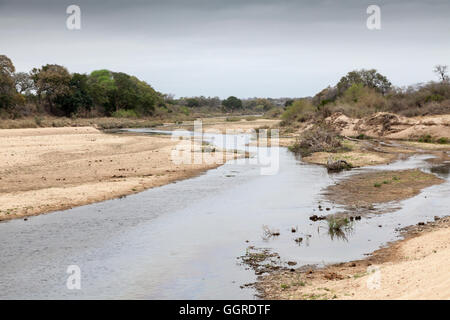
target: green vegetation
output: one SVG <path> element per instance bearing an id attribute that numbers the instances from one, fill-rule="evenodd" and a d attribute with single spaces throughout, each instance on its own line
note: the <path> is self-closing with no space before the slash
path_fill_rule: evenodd
<path id="1" fill-rule="evenodd" d="M 431 143 L 433 142 L 433 140 L 431 136 L 432 135 L 427 134 L 425 135 L 424 135 L 420 137 L 419 137 L 418 141 L 420 142 Z"/>
<path id="2" fill-rule="evenodd" d="M 20 122 L 28 127 L 47 125 L 45 121 L 40 120 L 45 117 L 92 118 L 106 117 L 136 119 L 145 118 L 170 120 L 176 122 L 209 116 L 218 116 L 226 113 L 236 115 L 261 115 L 265 113 L 272 117 L 278 117 L 282 112 L 287 98 L 273 99 L 255 98 L 242 100 L 232 96 L 222 101 L 219 97 L 182 97 L 176 100 L 173 95 L 160 93 L 149 84 L 131 75 L 104 69 L 95 70 L 89 74 L 71 73 L 63 66 L 55 64 L 49 64 L 33 69 L 29 72 L 16 72 L 13 62 L 6 55 L 0 55 L 0 117 L 1 121 L 24 119 L 30 123 Z M 5 127 L 13 126 L 13 124 L 1 124 Z"/>
<path id="3" fill-rule="evenodd" d="M 238 110 L 243 108 L 242 101 L 239 99 L 233 96 L 231 96 L 229 97 L 223 101 L 222 100 L 222 105 L 226 111 L 233 111 Z"/>
<path id="4" fill-rule="evenodd" d="M 375 70 L 355 70 L 348 73 L 334 86 L 325 88 L 313 97 L 290 102 L 282 116 L 282 121 L 281 125 L 292 126 L 313 118 L 319 121 L 336 112 L 340 112 L 348 116 L 358 118 L 371 115 L 377 112 L 391 112 L 406 116 L 414 116 L 434 114 L 446 114 L 450 112 L 450 83 L 445 66 L 440 66 L 440 72 L 434 71 L 439 75 L 440 82 L 433 82 L 402 88 L 393 87 L 388 79 Z"/>
<path id="5" fill-rule="evenodd" d="M 347 218 L 345 217 L 328 216 L 327 218 L 328 226 L 328 233 L 331 238 L 332 239 L 336 238 L 344 240 L 347 240 L 346 233 L 350 232 L 352 230 L 353 226 L 352 222 Z"/>
<path id="6" fill-rule="evenodd" d="M 295 127 L 306 121 L 313 119 L 320 121 L 336 112 L 355 117 L 367 116 L 380 111 L 391 112 L 406 116 L 450 113 L 450 83 L 446 66 L 435 66 L 435 71 L 440 81 L 403 88 L 394 88 L 386 77 L 375 70 L 355 70 L 348 73 L 340 79 L 336 85 L 327 87 L 311 98 L 258 98 L 240 99 L 232 95 L 223 101 L 217 97 L 207 97 L 201 96 L 176 98 L 170 94 L 164 94 L 155 90 L 150 84 L 134 76 L 105 69 L 96 70 L 88 74 L 72 73 L 63 66 L 55 64 L 47 64 L 33 69 L 29 72 L 16 72 L 13 62 L 6 55 L 0 55 L 0 119 L 5 120 L 37 117 L 33 123 L 38 126 L 43 123 L 38 118 L 45 116 L 76 118 L 91 118 L 96 117 L 169 119 L 175 122 L 194 119 L 199 117 L 223 115 L 225 112 L 230 120 L 236 116 L 253 115 L 282 119 L 282 125 Z M 441 138 L 437 142 L 448 143 L 447 139 Z M 430 141 L 432 137 L 423 137 L 424 142 Z"/>
<path id="7" fill-rule="evenodd" d="M 281 117 L 282 121 L 282 125 L 286 125 L 291 124 L 295 122 L 303 122 L 308 120 L 312 118 L 319 109 L 313 105 L 310 101 L 306 99 L 302 99 L 294 102 L 286 108 L 286 110 Z"/>
<path id="8" fill-rule="evenodd" d="M 442 144 L 449 144 L 450 142 L 448 141 L 450 140 L 444 137 L 441 138 L 440 137 L 437 141 L 437 143 Z"/>
<path id="9" fill-rule="evenodd" d="M 418 138 L 418 142 L 429 143 L 447 144 L 449 143 L 449 142 L 448 138 L 444 137 L 438 138 L 439 139 L 434 139 L 431 135 L 427 134 L 426 135 L 422 135 L 422 136 Z"/>

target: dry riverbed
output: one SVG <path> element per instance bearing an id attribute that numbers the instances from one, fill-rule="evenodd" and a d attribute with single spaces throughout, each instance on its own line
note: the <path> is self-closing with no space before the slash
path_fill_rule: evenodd
<path id="1" fill-rule="evenodd" d="M 172 141 L 169 136 L 144 136 L 128 134 L 107 134 L 91 127 L 64 127 L 60 128 L 16 129 L 5 129 L 0 131 L 0 220 L 4 220 L 64 209 L 123 196 L 197 175 L 209 169 L 216 168 L 218 164 L 174 164 L 170 159 L 171 152 L 177 141 Z"/>
<path id="2" fill-rule="evenodd" d="M 401 231 L 403 239 L 390 244 L 372 253 L 367 259 L 331 265 L 321 268 L 306 266 L 298 268 L 280 261 L 278 254 L 253 248 L 243 260 L 260 276 L 254 285 L 263 299 L 446 299 L 450 299 L 450 251 L 450 218 L 435 218 L 434 222 L 408 227 Z M 436 176 L 416 169 L 408 170 L 371 172 L 353 175 L 325 189 L 324 196 L 330 201 L 347 207 L 347 212 L 326 217 L 336 225 L 341 221 L 360 219 L 361 212 L 375 213 L 373 205 L 406 199 L 415 196 L 424 188 L 445 182 Z M 433 154 L 435 158 L 427 160 L 431 163 L 441 165 L 448 169 L 448 145 L 414 142 L 403 142 L 392 145 L 380 144 L 375 145 L 371 142 L 347 140 L 350 151 L 339 153 L 315 153 L 303 160 L 310 163 L 325 164 L 329 157 L 346 160 L 356 166 L 362 166 L 385 163 L 417 153 Z M 379 279 L 378 285 L 373 286 L 375 279 Z M 323 216 L 316 219 L 327 218 Z"/>
<path id="3" fill-rule="evenodd" d="M 403 230 L 404 239 L 393 243 L 376 251 L 367 259 L 332 265 L 321 269 L 305 268 L 292 271 L 287 269 L 264 276 L 255 286 L 265 299 L 303 299 L 307 300 L 328 299 L 450 299 L 450 272 L 448 268 L 450 264 L 450 218 L 438 219 L 434 222 L 413 226 Z"/>

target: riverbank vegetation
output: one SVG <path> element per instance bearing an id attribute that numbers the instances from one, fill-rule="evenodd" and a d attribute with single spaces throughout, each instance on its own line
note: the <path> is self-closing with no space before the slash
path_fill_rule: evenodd
<path id="1" fill-rule="evenodd" d="M 426 173 L 418 169 L 409 169 L 411 170 L 387 171 L 380 171 L 368 173 L 363 173 L 354 175 L 334 185 L 329 186 L 325 192 L 327 199 L 335 203 L 342 204 L 346 206 L 363 205 L 372 205 L 378 203 L 384 203 L 392 201 L 397 201 L 412 197 L 418 194 L 424 188 L 445 182 L 444 180 L 431 173 Z"/>
<path id="2" fill-rule="evenodd" d="M 119 72 L 103 69 L 95 70 L 88 74 L 72 73 L 62 65 L 48 64 L 34 68 L 28 72 L 17 72 L 11 59 L 4 55 L 0 55 L 0 128 L 57 126 L 78 124 L 78 119 L 101 119 L 100 127 L 105 126 L 105 119 L 131 119 L 126 121 L 110 120 L 107 128 L 125 122 L 130 126 L 134 124 L 141 125 L 143 121 L 134 121 L 138 119 L 144 119 L 148 122 L 178 122 L 205 117 L 230 115 L 230 119 L 235 116 L 250 115 L 260 115 L 267 113 L 269 117 L 275 118 L 281 114 L 288 98 L 273 99 L 269 98 L 254 98 L 242 99 L 232 96 L 222 100 L 218 97 L 187 97 L 175 98 L 173 94 L 167 94 L 157 91 L 148 83 L 134 76 Z M 9 122 L 16 121 L 15 125 Z"/>
<path id="3" fill-rule="evenodd" d="M 313 97 L 297 100 L 288 105 L 281 117 L 283 126 L 297 126 L 301 123 L 310 120 L 319 121 L 338 112 L 353 118 L 359 118 L 379 112 L 389 112 L 408 117 L 450 113 L 450 83 L 444 66 L 436 66 L 435 71 L 444 69 L 444 74 L 439 74 L 439 82 L 432 82 L 410 86 L 404 88 L 394 87 L 388 79 L 373 69 L 369 70 L 362 69 L 349 72 L 334 86 L 325 88 Z"/>

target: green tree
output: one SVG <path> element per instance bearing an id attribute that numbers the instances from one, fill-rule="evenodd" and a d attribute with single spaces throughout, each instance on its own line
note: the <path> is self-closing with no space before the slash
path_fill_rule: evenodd
<path id="1" fill-rule="evenodd" d="M 51 113 L 56 114 L 60 114 L 59 106 L 55 104 L 55 100 L 60 100 L 60 96 L 64 96 L 70 93 L 70 87 L 71 75 L 65 67 L 58 65 L 52 65 L 48 64 L 39 69 L 34 68 L 31 73 L 39 100 L 39 103 L 42 103 L 42 98 L 44 98 L 48 105 Z"/>
<path id="2" fill-rule="evenodd" d="M 242 109 L 242 101 L 239 99 L 233 96 L 231 96 L 229 97 L 223 101 L 222 100 L 222 104 L 226 110 L 233 111 L 240 109 Z"/>
<path id="3" fill-rule="evenodd" d="M 16 97 L 17 97 L 17 93 L 15 89 L 15 84 L 13 76 L 15 71 L 15 68 L 12 62 L 8 57 L 4 55 L 0 55 L 0 109 L 8 109 L 12 107 L 15 103 Z"/>
<path id="4" fill-rule="evenodd" d="M 189 98 L 186 100 L 188 108 L 193 108 L 200 107 L 200 101 L 198 99 L 194 98 Z"/>
<path id="5" fill-rule="evenodd" d="M 360 70 L 356 70 L 349 72 L 346 76 L 342 77 L 337 85 L 338 92 L 341 96 L 348 88 L 355 84 L 357 85 L 360 84 L 366 87 L 372 88 L 384 95 L 388 92 L 392 85 L 390 81 L 384 76 L 379 73 L 374 69 L 366 70 L 362 69 Z"/>
<path id="6" fill-rule="evenodd" d="M 87 81 L 89 93 L 93 100 L 95 106 L 105 110 L 107 114 L 109 114 L 116 110 L 113 100 L 117 87 L 111 71 L 105 69 L 93 71 L 89 76 Z"/>
<path id="7" fill-rule="evenodd" d="M 88 88 L 88 76 L 83 74 L 74 73 L 69 83 L 70 90 L 67 94 L 56 96 L 55 103 L 59 105 L 64 115 L 69 116 L 85 111 L 84 112 L 86 115 L 88 111 L 90 111 L 93 105 L 93 99 L 90 94 Z"/>

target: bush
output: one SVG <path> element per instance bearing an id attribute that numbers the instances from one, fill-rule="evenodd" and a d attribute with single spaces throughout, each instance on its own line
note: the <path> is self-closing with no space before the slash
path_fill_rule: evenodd
<path id="1" fill-rule="evenodd" d="M 425 135 L 424 135 L 420 137 L 419 137 L 418 141 L 420 142 L 431 143 L 433 140 L 431 136 L 432 135 L 427 134 Z"/>
<path id="2" fill-rule="evenodd" d="M 112 116 L 116 118 L 138 118 L 138 116 L 135 110 L 130 110 L 120 109 L 112 113 Z"/>
<path id="3" fill-rule="evenodd" d="M 303 132 L 294 145 L 290 147 L 290 150 L 303 156 L 307 156 L 315 152 L 337 152 L 343 149 L 341 141 L 336 131 L 330 126 L 323 123 L 314 127 Z"/>
<path id="4" fill-rule="evenodd" d="M 281 117 L 282 121 L 282 126 L 291 124 L 295 122 L 302 122 L 306 121 L 310 119 L 314 116 L 318 109 L 308 100 L 302 99 L 303 100 L 298 100 L 288 107 Z"/>
<path id="5" fill-rule="evenodd" d="M 436 141 L 440 144 L 448 144 L 449 142 L 449 140 L 447 138 L 443 137 L 441 138 L 440 138 Z"/>
<path id="6" fill-rule="evenodd" d="M 264 114 L 264 118 L 278 118 L 282 115 L 283 111 L 283 109 L 278 107 L 275 107 L 271 109 Z"/>

